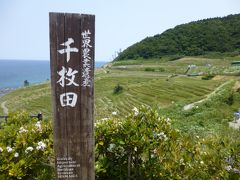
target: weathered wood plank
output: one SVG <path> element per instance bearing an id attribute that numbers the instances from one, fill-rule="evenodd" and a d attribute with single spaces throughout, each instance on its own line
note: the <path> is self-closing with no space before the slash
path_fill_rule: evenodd
<path id="1" fill-rule="evenodd" d="M 56 175 L 57 179 L 72 179 L 91 180 L 95 179 L 94 166 L 94 155 L 93 112 L 94 64 L 95 20 L 94 15 L 85 15 L 64 13 L 50 13 L 50 44 L 51 66 L 51 77 L 54 120 L 54 146 L 56 157 Z"/>
<path id="2" fill-rule="evenodd" d="M 61 88 L 56 82 L 58 81 L 58 77 L 56 73 L 61 67 L 65 62 L 65 56 L 60 55 L 57 51 L 59 49 L 59 45 L 65 40 L 64 35 L 64 26 L 65 28 L 64 19 L 64 14 L 62 13 L 57 14 L 53 13 L 50 13 L 50 44 L 51 72 L 51 80 L 53 99 L 53 106 L 54 120 L 53 125 L 55 130 L 54 131 L 54 137 L 56 137 L 54 140 L 54 146 L 55 152 L 58 156 L 62 156 L 67 155 L 67 148 L 61 148 L 62 145 L 66 143 L 67 135 L 66 129 L 60 128 L 66 126 L 67 122 L 66 115 L 66 110 L 59 106 L 59 95 L 66 92 L 65 88 Z"/>
<path id="3" fill-rule="evenodd" d="M 95 27 L 94 28 L 95 21 L 95 17 L 91 15 L 82 15 L 81 27 L 82 27 L 81 33 L 82 41 L 82 70 L 84 75 L 84 69 L 89 66 L 90 71 L 89 72 L 89 80 L 86 76 L 84 78 L 82 74 L 81 97 L 81 124 L 80 124 L 82 131 L 80 131 L 81 143 L 81 152 L 85 155 L 83 156 L 82 157 L 82 164 L 86 164 L 84 165 L 86 166 L 82 167 L 82 171 L 83 179 L 87 179 L 89 177 L 94 178 L 94 176 L 93 172 L 88 170 L 90 167 L 90 169 L 95 167 L 93 167 L 94 157 L 94 152 L 93 152 L 91 147 L 94 146 L 94 142 L 93 131 L 93 121 L 88 120 L 93 119 L 94 101 L 93 96 L 94 98 L 94 60 L 93 62 L 94 57 Z M 89 38 L 89 43 L 90 47 L 86 48 L 84 48 L 84 40 L 88 41 Z M 84 56 L 87 54 L 89 54 L 90 60 L 89 62 L 84 62 L 87 58 Z M 89 52 L 86 52 L 86 49 L 89 49 Z M 88 163 L 83 163 L 83 162 L 87 162 Z M 85 51 L 85 55 L 84 52 Z"/>

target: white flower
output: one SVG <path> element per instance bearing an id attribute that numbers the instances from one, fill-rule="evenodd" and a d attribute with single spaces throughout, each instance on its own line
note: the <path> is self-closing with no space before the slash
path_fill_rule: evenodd
<path id="1" fill-rule="evenodd" d="M 14 155 L 14 157 L 17 157 L 15 158 L 19 157 L 19 153 L 16 152 Z"/>
<path id="2" fill-rule="evenodd" d="M 119 121 L 118 120 L 117 125 L 121 126 L 123 124 L 121 123 L 123 122 Z"/>
<path id="3" fill-rule="evenodd" d="M 22 127 L 20 127 L 19 132 L 20 133 L 27 133 L 29 131 L 27 130 Z"/>
<path id="4" fill-rule="evenodd" d="M 41 128 L 41 123 L 42 122 L 38 121 L 37 122 L 35 125 L 35 127 L 40 128 Z"/>
<path id="5" fill-rule="evenodd" d="M 232 166 L 228 165 L 230 166 L 225 166 L 225 169 L 228 171 L 232 170 Z"/>
<path id="6" fill-rule="evenodd" d="M 182 157 L 180 160 L 181 165 L 184 161 L 184 159 Z"/>
<path id="7" fill-rule="evenodd" d="M 117 145 L 113 144 L 110 144 L 108 148 L 106 149 L 110 152 L 112 152 L 112 151 L 115 147 Z"/>
<path id="8" fill-rule="evenodd" d="M 35 126 L 37 129 L 37 130 L 41 132 L 42 130 L 41 122 L 39 120 L 35 125 Z"/>
<path id="9" fill-rule="evenodd" d="M 151 158 L 155 158 L 156 156 L 153 154 L 151 154 Z"/>
<path id="10" fill-rule="evenodd" d="M 0 153 L 4 151 L 3 150 L 0 146 Z"/>
<path id="11" fill-rule="evenodd" d="M 135 107 L 131 110 L 133 111 L 135 116 L 136 116 L 140 113 L 139 112 L 138 108 Z"/>
<path id="12" fill-rule="evenodd" d="M 204 162 L 202 161 L 200 161 L 200 164 L 204 164 Z"/>
<path id="13" fill-rule="evenodd" d="M 154 149 L 153 152 L 155 154 L 157 154 L 157 149 Z"/>
<path id="14" fill-rule="evenodd" d="M 139 111 L 135 106 L 132 110 L 134 114 L 134 116 L 137 116 L 139 113 Z"/>
<path id="15" fill-rule="evenodd" d="M 11 147 L 7 146 L 7 152 L 12 152 L 13 150 Z"/>
<path id="16" fill-rule="evenodd" d="M 38 141 L 38 146 L 35 148 L 38 150 L 44 150 L 46 148 L 46 144 L 41 141 L 39 143 Z"/>
<path id="17" fill-rule="evenodd" d="M 117 115 L 117 112 L 113 111 L 115 112 L 112 112 L 112 115 Z"/>
<path id="18" fill-rule="evenodd" d="M 166 121 L 169 126 L 171 123 L 171 119 L 169 118 L 167 118 Z"/>
<path id="19" fill-rule="evenodd" d="M 109 119 L 107 118 L 102 118 L 101 121 L 107 121 Z"/>
<path id="20" fill-rule="evenodd" d="M 167 141 L 166 140 L 168 139 L 166 135 L 165 136 L 164 132 L 160 132 L 160 133 L 157 134 L 156 132 L 154 135 L 155 137 L 160 139 L 161 140 Z"/>
<path id="21" fill-rule="evenodd" d="M 27 153 L 33 151 L 33 147 L 28 147 L 27 149 L 26 147 L 25 153 Z"/>

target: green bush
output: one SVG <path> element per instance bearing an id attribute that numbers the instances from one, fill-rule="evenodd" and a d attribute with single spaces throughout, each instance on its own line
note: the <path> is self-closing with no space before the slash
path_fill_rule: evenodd
<path id="1" fill-rule="evenodd" d="M 171 55 L 173 56 L 168 56 L 169 60 L 169 61 L 173 61 L 178 60 L 184 57 L 183 55 Z"/>
<path id="2" fill-rule="evenodd" d="M 17 112 L 19 113 L 10 114 L 10 116 L 5 123 L 2 123 L 2 129 L 0 129 L 0 179 L 53 179 L 53 174 L 54 160 L 52 144 L 53 144 L 52 137 L 52 127 L 49 121 L 37 121 L 37 119 L 31 119 L 26 112 Z"/>
<path id="3" fill-rule="evenodd" d="M 202 75 L 202 80 L 210 80 L 216 76 L 211 74 L 207 74 L 203 76 Z"/>
<path id="4" fill-rule="evenodd" d="M 146 67 L 145 70 L 145 71 L 149 71 L 154 72 L 155 70 L 155 69 L 150 67 Z"/>
<path id="5" fill-rule="evenodd" d="M 24 83 L 24 87 L 28 87 L 30 84 L 28 80 L 25 80 Z"/>
<path id="6" fill-rule="evenodd" d="M 212 179 L 240 179 L 240 141 L 238 140 L 239 134 L 235 134 L 234 138 L 230 139 L 231 132 L 220 135 L 215 135 L 211 134 L 207 137 L 189 136 L 182 133 L 172 127 L 170 118 L 161 117 L 157 110 L 146 107 L 142 107 L 133 109 L 131 114 L 123 118 L 115 118 L 103 119 L 95 123 L 95 130 L 96 144 L 95 148 L 96 166 L 96 179 L 102 180 L 127 179 Z M 37 179 L 41 180 L 46 179 L 54 179 L 54 163 L 52 129 L 50 121 L 37 121 L 37 119 L 30 119 L 27 112 L 18 112 L 10 115 L 7 122 L 2 124 L 0 131 L 0 179 L 8 180 L 15 179 Z"/>
<path id="7" fill-rule="evenodd" d="M 117 179 L 227 179 L 233 176 L 239 178 L 240 176 L 239 158 L 240 152 L 238 147 L 240 144 L 234 146 L 224 142 L 224 138 L 212 135 L 205 139 L 198 137 L 187 136 L 172 128 L 170 119 L 159 116 L 158 111 L 143 107 L 139 108 L 141 109 L 134 108 L 132 114 L 122 119 L 104 119 L 96 123 L 96 178 L 101 180 L 110 179 L 112 180 Z"/>
<path id="8" fill-rule="evenodd" d="M 165 72 L 165 68 L 161 67 L 158 68 L 159 72 Z"/>
<path id="9" fill-rule="evenodd" d="M 122 86 L 118 84 L 118 85 L 114 87 L 113 92 L 113 94 L 118 94 L 122 92 L 123 91 L 123 87 Z"/>

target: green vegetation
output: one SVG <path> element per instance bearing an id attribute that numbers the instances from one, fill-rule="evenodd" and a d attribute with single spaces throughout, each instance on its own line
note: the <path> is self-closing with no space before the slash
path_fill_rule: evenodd
<path id="1" fill-rule="evenodd" d="M 28 180 L 37 179 L 41 180 L 46 179 L 53 179 L 54 161 L 53 148 L 52 127 L 50 121 L 37 121 L 37 119 L 33 119 L 29 118 L 29 114 L 25 112 L 17 112 L 19 113 L 10 114 L 7 122 L 1 123 L 0 136 L 0 179 L 8 180 L 19 179 L 24 179 Z"/>
<path id="2" fill-rule="evenodd" d="M 118 84 L 118 85 L 114 87 L 113 94 L 118 94 L 122 92 L 123 91 L 123 87 Z"/>
<path id="3" fill-rule="evenodd" d="M 182 102 L 186 103 L 199 100 L 203 98 L 207 94 L 208 94 L 221 84 L 221 81 L 202 81 L 201 78 L 196 78 L 178 77 L 172 78 L 167 82 L 168 76 L 162 76 L 157 73 L 151 74 L 153 72 L 139 71 L 141 72 L 135 71 L 131 72 L 125 71 L 121 72 L 117 70 L 108 74 L 102 75 L 96 78 L 95 96 L 96 114 L 96 119 L 106 118 L 105 117 L 112 112 L 117 111 L 119 116 L 123 116 L 127 113 L 134 107 L 144 105 L 149 105 L 153 107 L 166 107 L 170 105 L 174 102 Z M 112 94 L 112 90 L 115 86 L 116 82 L 120 84 L 124 87 L 124 91 L 116 96 Z"/>
<path id="4" fill-rule="evenodd" d="M 228 80 L 217 88 L 210 94 L 200 101 L 196 101 L 193 103 L 191 108 L 184 110 L 185 104 L 177 103 L 168 108 L 162 109 L 159 111 L 166 116 L 174 120 L 173 124 L 174 126 L 187 134 L 191 134 L 194 136 L 208 137 L 210 134 L 227 135 L 225 133 L 229 132 L 228 123 L 234 119 L 233 113 L 238 111 L 240 105 L 239 101 L 240 99 L 239 88 L 239 84 L 234 80 Z M 234 132 L 239 134 L 239 131 Z"/>
<path id="5" fill-rule="evenodd" d="M 202 80 L 209 80 L 215 77 L 213 76 L 215 75 L 210 74 L 205 74 L 207 75 L 202 76 Z"/>
<path id="6" fill-rule="evenodd" d="M 203 136 L 189 134 L 185 134 L 172 126 L 172 120 L 166 117 L 162 116 L 158 109 L 141 106 L 139 109 L 134 107 L 129 115 L 124 118 L 111 117 L 103 119 L 95 123 L 96 149 L 95 155 L 96 159 L 96 179 L 102 180 L 105 179 L 198 179 L 237 179 L 240 177 L 240 150 L 239 131 L 232 131 L 228 129 L 220 134 L 213 133 Z M 2 124 L 2 129 L 0 129 L 0 154 L 0 178 L 9 180 L 18 179 L 54 179 L 53 165 L 54 161 L 52 134 L 52 129 L 50 121 L 37 121 L 36 119 L 30 120 L 26 112 L 12 113 L 7 122 Z"/>
<path id="7" fill-rule="evenodd" d="M 240 66 L 233 62 L 239 61 L 240 35 L 240 15 L 231 15 L 226 17 L 209 19 L 178 26 L 161 34 L 144 40 L 130 47 L 121 53 L 117 59 L 105 67 L 96 71 L 95 82 L 95 105 L 96 179 L 231 179 L 240 179 L 240 131 L 229 127 L 229 122 L 234 121 L 234 113 L 240 110 Z M 0 112 L 1 116 L 8 109 L 10 116 L 7 122 L 1 121 L 0 137 L 0 179 L 50 179 L 54 178 L 53 169 L 52 129 L 50 121 L 37 122 L 36 119 L 30 120 L 27 113 L 34 114 L 42 112 L 44 119 L 52 119 L 51 94 L 51 89 L 48 83 L 18 89 L 0 98 Z M 23 110 L 27 112 L 11 113 Z M 188 57 L 193 55 L 198 57 Z"/>
<path id="8" fill-rule="evenodd" d="M 240 143 L 238 139 L 239 133 L 233 134 L 230 130 L 218 135 L 213 134 L 204 137 L 185 135 L 175 129 L 171 125 L 171 120 L 160 115 L 158 110 L 152 110 L 151 108 L 141 107 L 139 109 L 135 107 L 130 115 L 124 118 L 111 118 L 100 121 L 96 124 L 96 177 L 101 180 L 108 179 L 157 179 L 238 179 L 240 176 L 239 164 L 240 160 L 240 151 L 239 147 Z"/>
<path id="9" fill-rule="evenodd" d="M 29 86 L 30 82 L 29 84 L 28 80 L 25 80 L 24 83 L 24 87 L 25 87 Z"/>
<path id="10" fill-rule="evenodd" d="M 231 15 L 221 18 L 212 18 L 189 23 L 176 26 L 175 28 L 167 30 L 161 34 L 156 35 L 152 37 L 148 37 L 141 41 L 129 47 L 121 53 L 119 55 L 114 61 L 119 61 L 129 59 L 137 59 L 142 58 L 147 59 L 156 58 L 160 58 L 168 56 L 170 60 L 174 60 L 179 59 L 183 56 L 191 56 L 208 55 L 210 52 L 210 56 L 235 56 L 239 55 L 240 43 L 240 14 Z"/>
<path id="11" fill-rule="evenodd" d="M 160 62 L 154 58 L 146 62 L 140 62 L 129 65 L 124 65 L 124 61 L 114 63 L 108 69 L 100 69 L 96 72 L 95 83 L 95 99 L 96 179 L 124 179 L 128 178 L 137 179 L 165 179 L 169 178 L 188 179 L 238 179 L 240 175 L 240 154 L 239 149 L 240 143 L 239 139 L 240 131 L 229 128 L 229 122 L 234 120 L 233 114 L 240 108 L 240 91 L 239 74 L 240 70 L 238 66 L 231 66 L 231 62 L 239 57 L 225 57 L 225 59 L 213 59 L 189 57 L 171 61 Z M 53 176 L 52 128 L 49 121 L 43 121 L 41 125 L 45 128 L 45 134 L 34 133 L 30 130 L 37 124 L 36 120 L 31 121 L 27 118 L 26 113 L 11 114 L 9 120 L 0 131 L 0 146 L 3 150 L 0 168 L 1 174 L 0 178 L 7 179 L 21 178 L 25 179 L 32 178 L 44 178 Z M 44 118 L 51 119 L 51 104 L 50 87 L 47 83 L 16 90 L 0 98 L 0 105 L 4 102 L 9 111 L 25 110 L 32 114 L 42 112 Z M 36 151 L 39 141 L 46 143 L 46 151 Z M 25 149 L 30 146 L 35 148 L 31 156 L 26 156 Z M 18 132 L 22 126 L 27 131 L 26 135 Z M 185 74 L 190 65 L 196 65 L 191 69 Z M 12 153 L 8 152 L 7 147 L 14 149 Z M 187 76 L 196 73 L 201 76 Z M 202 80 L 207 76 L 209 80 Z M 145 70 L 149 67 L 151 71 Z M 17 158 L 14 156 L 19 153 Z"/>
<path id="12" fill-rule="evenodd" d="M 188 57 L 173 61 L 160 62 L 156 60 L 149 60 L 150 63 L 144 62 L 140 64 L 130 65 L 117 65 L 113 64 L 112 68 L 99 70 L 95 78 L 95 119 L 98 120 L 104 118 L 113 112 L 117 112 L 118 116 L 123 116 L 130 111 L 133 107 L 137 107 L 143 105 L 148 105 L 154 107 L 166 108 L 178 104 L 186 105 L 186 104 L 200 100 L 204 98 L 222 84 L 229 79 L 238 79 L 238 75 L 240 71 L 240 66 L 231 66 L 232 58 L 218 59 L 212 59 Z M 52 111 L 50 85 L 47 83 L 39 85 L 22 88 L 0 98 L 0 104 L 4 102 L 9 111 L 12 112 L 19 110 L 26 110 L 32 114 L 36 114 L 41 111 L 45 118 L 51 118 Z M 188 74 L 201 74 L 204 76 L 194 77 L 188 77 L 183 75 L 190 64 L 194 64 L 198 67 L 189 70 Z M 117 95 L 112 92 L 118 84 L 125 89 Z M 205 76 L 214 75 L 213 79 L 206 81 L 201 78 Z M 154 71 L 146 71 L 146 68 L 154 69 Z M 0 114 L 4 114 L 2 108 L 0 108 Z"/>
<path id="13" fill-rule="evenodd" d="M 51 107 L 52 109 L 51 102 L 51 92 L 50 87 L 48 83 L 44 83 L 46 84 L 35 85 L 22 88 L 12 92 L 9 94 L 0 98 L 0 104 L 5 101 L 6 101 L 6 105 L 10 112 L 14 112 L 20 110 L 25 110 L 35 115 L 39 113 L 40 112 L 47 118 L 51 118 Z M 4 114 L 1 108 L 0 110 L 0 114 Z"/>

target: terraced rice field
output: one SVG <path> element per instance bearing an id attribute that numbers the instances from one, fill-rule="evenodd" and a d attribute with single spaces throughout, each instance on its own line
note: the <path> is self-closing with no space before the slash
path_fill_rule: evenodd
<path id="1" fill-rule="evenodd" d="M 24 110 L 28 111 L 32 114 L 36 114 L 40 112 L 46 117 L 51 117 L 51 94 L 50 85 L 47 83 L 44 84 L 36 85 L 25 88 L 22 88 L 12 92 L 9 94 L 5 96 L 0 98 L 0 103 L 1 103 L 6 100 L 6 107 L 8 108 L 9 112 L 19 111 L 20 110 Z M 1 108 L 0 110 L 0 114 L 3 114 L 3 110 Z"/>
<path id="2" fill-rule="evenodd" d="M 230 61 L 224 61 L 220 62 L 215 60 L 184 58 L 175 62 L 169 62 L 134 65 L 134 68 L 130 65 L 123 68 L 117 68 L 115 67 L 107 69 L 100 69 L 96 72 L 95 81 L 95 114 L 96 120 L 103 118 L 112 116 L 112 112 L 117 112 L 117 116 L 126 116 L 134 107 L 138 107 L 142 105 L 149 105 L 153 107 L 158 107 L 162 108 L 167 107 L 173 104 L 188 104 L 204 98 L 225 81 L 223 79 L 203 80 L 199 77 L 189 77 L 182 75 L 170 78 L 172 72 L 162 72 L 158 71 L 152 72 L 145 71 L 144 68 L 149 66 L 157 69 L 164 66 L 169 68 L 180 69 L 184 72 L 188 64 L 193 64 L 193 62 L 198 65 L 202 65 L 208 62 L 215 65 L 216 67 L 226 65 Z M 42 112 L 45 117 L 51 117 L 51 92 L 49 83 L 47 83 L 17 90 L 5 96 L 0 98 L 0 104 L 6 101 L 5 105 L 10 111 L 22 110 L 26 110 L 33 114 L 40 112 Z M 118 84 L 123 87 L 123 91 L 119 94 L 113 94 L 114 87 L 118 85 Z M 2 108 L 0 108 L 0 115 L 3 114 Z"/>
<path id="3" fill-rule="evenodd" d="M 96 79 L 95 94 L 96 107 L 95 112 L 97 118 L 103 118 L 111 116 L 112 112 L 117 112 L 119 116 L 126 115 L 133 107 L 137 107 L 143 105 L 143 104 L 158 107 L 166 107 L 174 103 L 188 103 L 196 101 L 201 99 L 211 92 L 223 82 L 219 81 L 213 81 L 215 80 L 206 81 L 202 80 L 198 77 L 174 77 L 167 81 L 167 76 L 157 76 L 157 74 L 151 75 L 151 73 L 143 72 L 134 72 L 136 73 L 126 71 L 120 72 L 117 71 Z M 123 92 L 119 94 L 113 94 L 113 88 L 118 84 L 123 87 Z"/>

